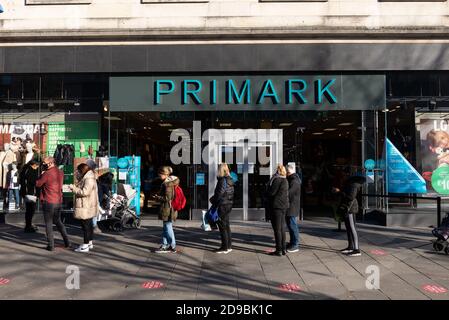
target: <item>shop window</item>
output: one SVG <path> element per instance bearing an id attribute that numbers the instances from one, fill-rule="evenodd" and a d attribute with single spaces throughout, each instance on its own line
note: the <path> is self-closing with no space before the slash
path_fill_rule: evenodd
<path id="1" fill-rule="evenodd" d="M 69 5 L 86 4 L 91 4 L 93 0 L 25 0 L 26 5 L 64 5 L 71 4 Z"/>

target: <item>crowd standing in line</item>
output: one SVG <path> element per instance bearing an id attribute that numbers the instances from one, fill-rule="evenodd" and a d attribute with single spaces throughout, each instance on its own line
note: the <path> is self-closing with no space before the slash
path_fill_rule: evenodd
<path id="1" fill-rule="evenodd" d="M 32 222 L 36 209 L 38 196 L 42 206 L 47 239 L 47 250 L 53 251 L 55 247 L 53 231 L 53 223 L 61 234 L 66 248 L 72 248 L 65 226 L 61 220 L 61 213 L 63 196 L 62 191 L 64 173 L 56 166 L 54 157 L 45 157 L 41 167 L 42 172 L 39 177 L 39 162 L 32 160 L 24 166 L 20 173 L 12 167 L 7 180 L 14 197 L 23 197 L 26 206 L 24 232 L 32 233 L 38 230 Z M 298 220 L 301 210 L 301 178 L 295 171 L 295 165 L 284 166 L 279 164 L 266 186 L 265 199 L 265 207 L 266 221 L 271 221 L 275 240 L 275 250 L 269 254 L 275 256 L 281 256 L 299 251 L 300 242 Z M 102 185 L 109 185 L 112 180 L 111 173 L 98 177 L 95 171 L 96 165 L 92 159 L 77 166 L 75 173 L 75 183 L 69 186 L 75 197 L 75 205 L 74 218 L 79 219 L 83 233 L 83 243 L 74 250 L 78 252 L 88 252 L 93 249 L 93 236 L 97 227 L 96 219 L 101 209 L 100 205 L 109 189 Z M 174 204 L 180 188 L 180 179 L 173 175 L 173 168 L 164 165 L 157 171 L 161 182 L 159 193 L 153 197 L 160 205 L 159 218 L 162 222 L 162 234 L 160 247 L 155 253 L 177 253 L 176 242 L 173 225 L 177 218 L 179 209 Z M 228 164 L 222 162 L 218 167 L 217 181 L 213 196 L 208 200 L 218 213 L 217 224 L 220 232 L 221 246 L 214 251 L 218 254 L 227 254 L 232 252 L 232 235 L 230 225 L 230 219 L 233 207 L 235 182 L 232 178 Z M 355 224 L 355 216 L 359 209 L 357 197 L 365 181 L 364 177 L 350 176 L 348 169 L 342 179 L 341 189 L 334 186 L 333 192 L 340 195 L 340 201 L 337 212 L 345 221 L 348 240 L 348 247 L 340 251 L 350 256 L 361 256 Z M 285 242 L 287 228 L 289 233 L 289 243 Z"/>

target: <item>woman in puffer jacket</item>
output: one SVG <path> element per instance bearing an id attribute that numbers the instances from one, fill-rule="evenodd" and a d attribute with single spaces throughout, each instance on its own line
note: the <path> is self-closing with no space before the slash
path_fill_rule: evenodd
<path id="1" fill-rule="evenodd" d="M 162 242 L 160 248 L 154 252 L 159 253 L 176 253 L 176 242 L 173 227 L 173 222 L 176 221 L 178 213 L 172 206 L 172 202 L 175 196 L 175 187 L 179 185 L 180 181 L 176 176 L 171 175 L 173 172 L 172 168 L 168 166 L 164 166 L 159 169 L 158 174 L 162 182 L 159 195 L 156 195 L 156 199 L 160 202 L 160 208 L 159 217 L 163 222 L 163 227 Z"/>
<path id="2" fill-rule="evenodd" d="M 214 251 L 219 254 L 223 253 L 226 254 L 232 252 L 232 239 L 230 225 L 230 214 L 232 210 L 234 197 L 234 183 L 230 175 L 230 171 L 228 166 L 225 162 L 219 165 L 218 172 L 218 178 L 214 194 L 210 201 L 212 205 L 218 210 L 219 219 L 217 223 L 220 231 L 221 239 L 221 247 Z"/>
<path id="3" fill-rule="evenodd" d="M 77 252 L 89 252 L 89 250 L 93 249 L 93 223 L 92 219 L 97 215 L 99 205 L 97 184 L 94 172 L 89 167 L 87 164 L 83 163 L 77 167 L 75 174 L 76 184 L 69 186 L 75 195 L 75 212 L 74 217 L 80 220 L 84 236 L 84 243 L 74 250 Z"/>

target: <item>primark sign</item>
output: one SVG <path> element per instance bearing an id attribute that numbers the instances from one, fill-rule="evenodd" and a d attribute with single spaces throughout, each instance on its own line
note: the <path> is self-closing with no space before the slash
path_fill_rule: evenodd
<path id="1" fill-rule="evenodd" d="M 321 76 L 301 75 L 270 75 L 232 76 L 191 76 L 123 77 L 110 77 L 110 103 L 111 111 L 178 111 L 273 110 L 359 110 L 382 109 L 385 105 L 385 75 L 325 75 Z"/>

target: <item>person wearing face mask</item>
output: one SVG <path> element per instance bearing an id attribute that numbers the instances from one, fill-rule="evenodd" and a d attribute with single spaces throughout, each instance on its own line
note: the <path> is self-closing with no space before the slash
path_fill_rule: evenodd
<path id="1" fill-rule="evenodd" d="M 61 220 L 62 194 L 63 179 L 64 175 L 62 171 L 55 165 L 55 161 L 53 157 L 47 157 L 43 159 L 42 170 L 42 174 L 36 182 L 36 187 L 41 188 L 40 199 L 42 205 L 46 227 L 46 231 L 48 244 L 46 249 L 49 251 L 54 251 L 54 246 L 53 223 L 56 225 L 58 230 L 63 238 L 65 247 L 68 248 L 71 246 L 66 229 Z"/>
<path id="2" fill-rule="evenodd" d="M 74 217 L 80 220 L 84 236 L 84 243 L 74 250 L 77 252 L 88 252 L 93 249 L 93 223 L 92 219 L 97 216 L 99 204 L 98 197 L 98 191 L 97 184 L 94 172 L 87 164 L 83 163 L 78 165 L 76 173 L 76 185 L 70 185 L 70 189 L 75 193 L 75 212 Z"/>

